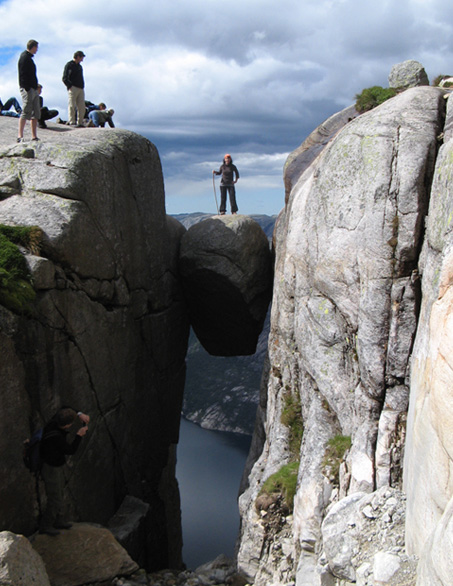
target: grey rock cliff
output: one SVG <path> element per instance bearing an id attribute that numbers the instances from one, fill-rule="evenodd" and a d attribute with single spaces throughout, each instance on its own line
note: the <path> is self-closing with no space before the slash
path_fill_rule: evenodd
<path id="1" fill-rule="evenodd" d="M 382 486 L 400 487 L 409 389 L 409 361 L 416 331 L 421 293 L 417 269 L 438 146 L 437 138 L 443 129 L 445 110 L 444 91 L 425 87 L 410 89 L 368 113 L 354 119 L 334 136 L 295 180 L 287 206 L 278 219 L 276 231 L 276 262 L 270 336 L 268 382 L 263 388 L 246 491 L 239 498 L 242 524 L 238 558 L 239 567 L 255 584 L 284 583 L 296 577 L 298 586 L 337 583 L 333 572 L 321 579 L 323 562 L 321 525 L 328 505 L 356 492 L 371 493 Z M 283 422 L 282 413 L 288 396 L 300 402 L 304 427 L 293 516 L 270 534 L 254 505 L 264 480 L 295 458 L 290 449 L 291 429 Z M 338 435 L 351 437 L 351 446 L 342 459 L 338 478 L 331 474 L 325 460 L 329 441 Z M 292 547 L 287 544 L 284 559 L 278 545 L 280 535 L 287 543 L 289 523 L 293 539 Z"/>
<path id="2" fill-rule="evenodd" d="M 162 175 L 158 152 L 147 139 L 123 130 L 101 132 L 97 129 L 47 131 L 41 143 L 14 144 L 15 124 L 3 119 L 0 146 L 0 223 L 15 225 L 39 225 L 45 234 L 40 258 L 26 255 L 38 293 L 31 315 L 17 315 L 0 307 L 0 411 L 0 449 L 3 454 L 0 465 L 0 526 L 19 532 L 30 532 L 35 526 L 35 499 L 32 478 L 21 462 L 20 445 L 35 427 L 43 425 L 61 405 L 69 404 L 90 414 L 90 429 L 68 467 L 66 477 L 69 514 L 78 519 L 106 523 L 128 493 L 151 504 L 154 541 L 152 551 L 155 565 L 181 564 L 177 553 L 169 561 L 166 523 L 171 517 L 172 542 L 178 542 L 179 501 L 170 470 L 174 463 L 171 445 L 177 443 L 184 381 L 188 320 L 177 274 L 177 262 L 181 229 L 166 218 Z"/>

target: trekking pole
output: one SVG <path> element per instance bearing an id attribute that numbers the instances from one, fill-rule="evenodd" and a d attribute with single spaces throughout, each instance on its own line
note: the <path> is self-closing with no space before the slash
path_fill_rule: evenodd
<path id="1" fill-rule="evenodd" d="M 217 215 L 219 215 L 219 211 L 217 199 L 216 193 L 215 182 L 215 176 L 213 172 L 212 177 L 213 181 L 213 185 L 215 200 L 217 212 Z"/>

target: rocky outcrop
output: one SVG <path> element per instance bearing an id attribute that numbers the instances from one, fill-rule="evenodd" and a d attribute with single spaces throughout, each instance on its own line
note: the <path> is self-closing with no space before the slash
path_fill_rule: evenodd
<path id="1" fill-rule="evenodd" d="M 400 491 L 386 487 L 374 493 L 368 494 L 358 492 L 346 497 L 334 505 L 328 512 L 322 524 L 322 535 L 326 565 L 320 569 L 320 574 L 326 579 L 333 577 L 351 582 L 355 582 L 361 586 L 373 586 L 380 583 L 389 585 L 415 584 L 418 558 L 408 556 L 405 552 L 405 495 Z M 302 576 L 298 583 L 305 584 Z"/>
<path id="2" fill-rule="evenodd" d="M 255 353 L 258 337 L 262 328 L 271 296 L 272 274 L 271 255 L 267 238 L 260 226 L 247 216 L 233 215 L 229 216 L 216 216 L 192 226 L 184 235 L 181 242 L 180 261 L 180 270 L 189 310 L 191 324 L 202 345 L 210 354 L 218 356 L 249 355 Z"/>
<path id="3" fill-rule="evenodd" d="M 33 547 L 43 560 L 52 586 L 74 586 L 110 580 L 119 575 L 126 575 L 133 574 L 138 568 L 137 564 L 132 560 L 124 549 L 116 540 L 110 531 L 102 527 L 97 527 L 89 524 L 77 523 L 69 530 L 62 531 L 60 535 L 53 537 L 42 535 L 35 536 L 32 543 Z"/>
<path id="4" fill-rule="evenodd" d="M 0 527 L 29 534 L 36 525 L 34 484 L 20 457 L 22 441 L 51 417 L 60 405 L 68 404 L 91 414 L 90 429 L 66 472 L 68 514 L 74 518 L 104 523 L 108 520 L 128 493 L 151 505 L 150 542 L 153 568 L 181 564 L 180 554 L 169 561 L 166 524 L 178 535 L 179 500 L 173 474 L 172 444 L 177 443 L 184 381 L 188 320 L 177 274 L 177 260 L 182 227 L 167 223 L 161 167 L 157 151 L 149 141 L 128 131 L 116 130 L 102 133 L 94 129 L 48 131 L 40 143 L 15 144 L 16 123 L 3 119 L 0 143 L 0 223 L 15 225 L 39 225 L 44 234 L 40 258 L 25 252 L 38 294 L 31 311 L 20 316 L 0 306 L 0 380 L 0 450 L 3 455 L 0 464 Z"/>
<path id="5" fill-rule="evenodd" d="M 47 574 L 45 565 L 41 557 L 32 547 L 29 541 L 23 535 L 16 535 L 8 531 L 2 531 L 0 534 L 0 583 L 4 586 L 29 586 L 33 584 L 35 586 L 50 586 L 50 582 Z"/>
<path id="6" fill-rule="evenodd" d="M 389 87 L 399 89 L 406 89 L 419 86 L 425 86 L 429 85 L 429 79 L 422 64 L 415 60 L 407 60 L 407 61 L 394 65 L 391 70 L 388 79 Z"/>
<path id="7" fill-rule="evenodd" d="M 420 283 L 417 269 L 438 145 L 437 138 L 444 126 L 444 92 L 436 88 L 412 88 L 346 125 L 324 148 L 293 185 L 290 199 L 277 224 L 275 281 L 269 344 L 269 372 L 257 419 L 256 438 L 264 438 L 264 445 L 255 440 L 253 451 L 260 454 L 250 473 L 247 490 L 239 497 L 242 522 L 238 567 L 256 584 L 284 583 L 289 577 L 278 572 L 282 554 L 278 549 L 279 532 L 269 535 L 254 504 L 264 480 L 295 459 L 300 460 L 292 524 L 294 575 L 297 568 L 298 584 L 320 585 L 322 537 L 321 527 L 327 505 L 356 492 L 370 493 L 384 486 L 400 487 L 409 389 L 409 362 L 416 330 L 420 300 Z M 300 405 L 304 427 L 300 451 L 291 447 L 293 432 L 284 412 L 288 403 Z M 352 447 L 338 456 L 340 464 L 337 478 L 326 458 L 331 441 L 350 437 Z M 311 576 L 311 581 L 303 582 L 301 576 Z"/>

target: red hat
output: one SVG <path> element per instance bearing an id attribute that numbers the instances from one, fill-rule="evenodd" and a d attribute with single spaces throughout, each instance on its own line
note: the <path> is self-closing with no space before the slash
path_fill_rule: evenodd
<path id="1" fill-rule="evenodd" d="M 225 154 L 224 158 L 228 157 L 231 158 L 231 155 L 227 153 L 228 154 Z"/>

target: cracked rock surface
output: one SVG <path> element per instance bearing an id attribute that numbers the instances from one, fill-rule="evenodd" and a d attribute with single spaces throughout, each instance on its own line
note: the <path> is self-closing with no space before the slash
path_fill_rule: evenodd
<path id="1" fill-rule="evenodd" d="M 0 133 L 0 223 L 12 225 L 37 225 L 44 231 L 40 257 L 24 252 L 33 276 L 37 296 L 31 314 L 17 315 L 0 307 L 0 412 L 1 488 L 0 525 L 17 532 L 31 532 L 35 522 L 33 479 L 18 458 L 18 446 L 62 405 L 70 405 L 91 415 L 90 429 L 66 470 L 68 514 L 74 518 L 105 523 L 128 493 L 153 505 L 153 526 L 150 533 L 163 546 L 153 547 L 155 558 L 167 566 L 170 559 L 178 568 L 179 496 L 172 475 L 172 445 L 178 441 L 188 330 L 188 320 L 177 274 L 177 254 L 182 230 L 166 217 L 161 166 L 156 148 L 145 138 L 125 130 L 71 129 L 52 124 L 40 134 L 41 142 L 15 143 L 17 122 L 2 117 Z M 174 529 L 174 551 L 166 550 L 167 521 Z M 168 464 L 164 486 L 163 472 Z"/>

